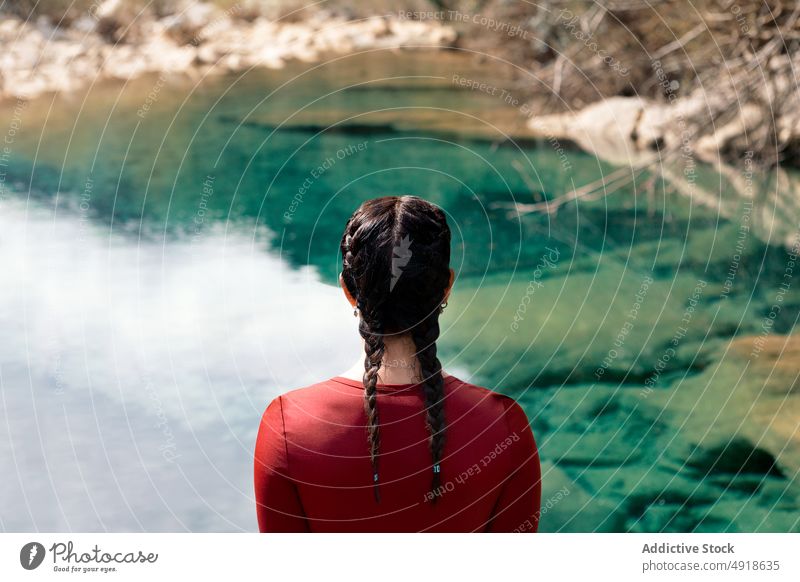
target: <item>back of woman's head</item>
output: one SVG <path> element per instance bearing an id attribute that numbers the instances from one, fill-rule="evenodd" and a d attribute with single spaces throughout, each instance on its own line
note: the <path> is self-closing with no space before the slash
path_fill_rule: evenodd
<path id="1" fill-rule="evenodd" d="M 406 335 L 412 339 L 416 349 L 420 383 L 425 399 L 426 421 L 430 434 L 432 490 L 436 494 L 440 481 L 440 462 L 443 456 L 445 424 L 444 413 L 444 385 L 436 345 L 439 334 L 439 316 L 451 283 L 450 260 L 450 232 L 444 213 L 437 207 L 417 197 L 404 196 L 378 198 L 364 202 L 348 221 L 341 242 L 343 262 L 342 281 L 347 291 L 354 300 L 359 318 L 359 331 L 365 343 L 365 370 L 363 378 L 368 426 L 368 439 L 376 495 L 378 499 L 378 458 L 380 443 L 380 428 L 377 404 L 378 373 L 384 355 L 386 338 Z"/>

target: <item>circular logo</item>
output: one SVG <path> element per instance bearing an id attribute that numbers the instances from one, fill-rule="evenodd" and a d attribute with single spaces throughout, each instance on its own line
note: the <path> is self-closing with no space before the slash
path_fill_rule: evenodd
<path id="1" fill-rule="evenodd" d="M 23 546 L 20 552 L 20 562 L 23 568 L 27 570 L 32 570 L 41 565 L 45 557 L 45 549 L 43 545 L 37 542 L 29 542 Z"/>

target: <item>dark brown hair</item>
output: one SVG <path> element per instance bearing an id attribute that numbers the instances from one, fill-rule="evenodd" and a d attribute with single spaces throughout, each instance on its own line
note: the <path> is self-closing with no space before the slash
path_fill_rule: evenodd
<path id="1" fill-rule="evenodd" d="M 430 433 L 429 443 L 432 461 L 432 491 L 436 500 L 441 478 L 441 463 L 445 441 L 444 386 L 436 345 L 440 330 L 438 321 L 450 280 L 450 233 L 445 214 L 437 207 L 415 196 L 377 198 L 363 203 L 347 222 L 340 246 L 343 259 L 342 280 L 355 301 L 359 316 L 359 331 L 365 343 L 365 370 L 363 379 L 369 450 L 372 466 L 375 497 L 379 502 L 378 477 L 378 461 L 380 442 L 380 427 L 377 403 L 377 380 L 385 348 L 384 341 L 385 336 L 409 334 L 415 345 L 426 409 L 426 424 Z"/>

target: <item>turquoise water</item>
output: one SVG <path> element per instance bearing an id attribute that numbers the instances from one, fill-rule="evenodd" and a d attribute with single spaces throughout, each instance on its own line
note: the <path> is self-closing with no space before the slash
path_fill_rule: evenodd
<path id="1" fill-rule="evenodd" d="M 502 137 L 523 120 L 495 97 L 453 86 L 452 71 L 508 83 L 502 73 L 453 56 L 378 54 L 315 67 L 306 65 L 193 82 L 166 78 L 96 86 L 86 94 L 42 98 L 25 106 L 13 145 L 0 220 L 0 258 L 12 280 L 0 307 L 0 367 L 9 442 L 0 449 L 3 473 L 20 477 L 5 485 L 0 523 L 8 530 L 254 530 L 249 458 L 260 413 L 272 396 L 348 368 L 359 352 L 353 319 L 335 284 L 339 266 L 338 242 L 344 222 L 361 201 L 382 194 L 416 193 L 444 207 L 451 224 L 457 281 L 444 321 L 441 350 L 445 367 L 462 377 L 515 396 L 529 412 L 544 467 L 544 531 L 797 531 L 800 527 L 797 479 L 800 454 L 797 434 L 783 429 L 796 410 L 787 404 L 797 376 L 766 376 L 757 370 L 773 361 L 759 354 L 751 368 L 729 349 L 730 339 L 760 335 L 767 325 L 770 338 L 792 333 L 800 313 L 800 295 L 782 293 L 780 313 L 769 316 L 788 264 L 788 249 L 755 227 L 766 209 L 737 201 L 718 173 L 701 167 L 697 183 L 719 191 L 739 210 L 725 215 L 644 174 L 611 195 L 565 204 L 557 213 L 510 213 L 509 204 L 555 198 L 616 170 L 593 155 L 569 150 L 565 158 L 548 143 Z"/>

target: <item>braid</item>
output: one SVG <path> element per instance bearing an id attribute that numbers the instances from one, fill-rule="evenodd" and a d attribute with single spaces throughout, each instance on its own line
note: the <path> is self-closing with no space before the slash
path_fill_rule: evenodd
<path id="1" fill-rule="evenodd" d="M 372 468 L 372 477 L 373 489 L 376 502 L 380 502 L 379 487 L 378 459 L 380 444 L 380 437 L 379 416 L 377 406 L 377 391 L 378 375 L 385 349 L 381 326 L 378 319 L 361 298 L 358 302 L 358 313 L 360 311 L 359 332 L 364 341 L 365 351 L 363 383 L 364 389 L 364 405 L 367 418 L 367 437 Z M 357 230 L 352 220 L 348 223 L 343 240 L 342 248 L 343 254 L 343 272 L 351 275 L 347 278 L 352 280 L 352 273 L 359 271 L 359 242 L 357 238 Z"/>
<path id="2" fill-rule="evenodd" d="M 379 472 L 380 429 L 377 393 L 378 375 L 386 349 L 384 339 L 388 333 L 394 336 L 409 335 L 414 343 L 421 373 L 420 385 L 425 401 L 425 422 L 429 432 L 433 474 L 431 486 L 436 503 L 441 481 L 440 468 L 445 442 L 444 385 L 436 345 L 440 330 L 438 321 L 440 306 L 446 295 L 450 279 L 450 232 L 444 213 L 433 205 L 413 196 L 379 198 L 365 202 L 348 220 L 340 245 L 343 260 L 342 283 L 355 301 L 359 315 L 359 331 L 365 346 L 363 384 L 367 434 L 372 471 L 372 482 L 376 502 L 380 502 L 378 482 Z"/>
<path id="3" fill-rule="evenodd" d="M 436 342 L 440 331 L 438 320 L 438 311 L 434 313 L 410 331 L 417 350 L 416 356 L 420 365 L 423 392 L 425 401 L 426 419 L 426 424 L 431 436 L 429 442 L 433 468 L 431 490 L 434 495 L 433 502 L 435 503 L 438 497 L 438 490 L 441 482 L 440 463 L 442 459 L 445 441 L 444 384 L 441 372 L 441 364 L 437 356 Z"/>
<path id="4" fill-rule="evenodd" d="M 385 347 L 382 334 L 370 326 L 366 317 L 362 317 L 359 326 L 359 331 L 365 342 L 365 358 L 364 362 L 365 370 L 363 377 L 365 408 L 367 416 L 367 427 L 370 456 L 373 472 L 373 488 L 376 502 L 380 502 L 380 498 L 378 486 L 378 456 L 380 443 L 379 418 L 377 407 L 377 393 L 378 371 L 381 365 Z"/>

